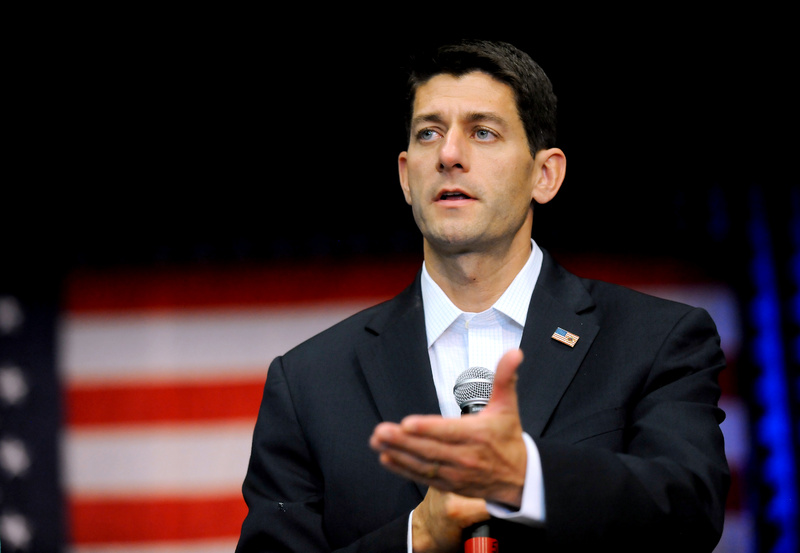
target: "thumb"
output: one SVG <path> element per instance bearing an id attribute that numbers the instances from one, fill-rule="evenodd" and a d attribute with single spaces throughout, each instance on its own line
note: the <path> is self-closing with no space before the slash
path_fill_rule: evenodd
<path id="1" fill-rule="evenodd" d="M 503 355 L 498 363 L 495 373 L 491 399 L 485 410 L 507 409 L 518 410 L 517 394 L 516 392 L 517 370 L 523 359 L 523 352 L 519 349 L 515 349 L 507 352 Z"/>

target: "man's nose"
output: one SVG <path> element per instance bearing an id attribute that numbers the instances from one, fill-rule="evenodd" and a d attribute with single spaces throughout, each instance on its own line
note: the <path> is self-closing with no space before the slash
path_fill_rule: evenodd
<path id="1" fill-rule="evenodd" d="M 458 169 L 465 171 L 469 171 L 468 152 L 469 146 L 466 138 L 460 133 L 451 130 L 444 138 L 439 151 L 438 170 L 442 172 Z"/>

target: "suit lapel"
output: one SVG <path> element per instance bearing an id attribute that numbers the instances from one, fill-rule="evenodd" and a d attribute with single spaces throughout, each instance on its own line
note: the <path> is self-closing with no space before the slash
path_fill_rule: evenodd
<path id="1" fill-rule="evenodd" d="M 594 304 L 579 279 L 556 264 L 546 251 L 540 275 L 533 293 L 521 344 L 525 358 L 519 370 L 519 379 L 517 384 L 522 422 L 526 432 L 535 437 L 541 436 L 560 400 L 572 380 L 598 332 L 599 328 L 588 311 Z M 553 333 L 559 327 L 579 336 L 577 342 L 571 347 L 552 338 Z"/>
<path id="2" fill-rule="evenodd" d="M 411 414 L 441 414 L 431 370 L 418 277 L 415 283 L 395 299 L 388 309 L 382 310 L 370 324 L 367 329 L 374 337 L 357 348 L 358 360 L 379 414 L 382 420 L 396 422 Z M 428 487 L 416 482 L 407 481 L 407 485 L 412 485 L 419 491 L 421 500 L 425 495 Z"/>
<path id="3" fill-rule="evenodd" d="M 389 309 L 382 310 L 370 323 L 368 331 L 375 335 L 357 348 L 359 363 L 382 420 L 397 422 L 409 414 L 439 414 L 440 410 L 433 380 L 427 346 L 421 297 L 418 281 L 395 299 Z"/>

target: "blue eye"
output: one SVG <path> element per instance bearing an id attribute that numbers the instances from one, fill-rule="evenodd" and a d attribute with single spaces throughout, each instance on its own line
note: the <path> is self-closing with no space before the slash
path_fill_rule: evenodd
<path id="1" fill-rule="evenodd" d="M 494 138 L 495 136 L 493 132 L 487 129 L 478 129 L 475 133 L 476 138 L 480 140 L 489 140 Z"/>
<path id="2" fill-rule="evenodd" d="M 434 138 L 437 133 L 431 129 L 423 129 L 417 133 L 417 138 L 422 141 L 428 141 Z"/>

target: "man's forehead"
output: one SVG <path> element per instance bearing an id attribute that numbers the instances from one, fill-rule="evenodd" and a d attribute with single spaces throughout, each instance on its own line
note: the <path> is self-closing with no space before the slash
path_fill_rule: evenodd
<path id="1" fill-rule="evenodd" d="M 502 119 L 513 118 L 518 115 L 513 90 L 507 85 L 483 72 L 473 72 L 460 76 L 443 74 L 432 77 L 418 88 L 415 96 L 413 117 L 414 121 L 458 115 L 460 117 L 476 118 L 476 114 L 483 114 L 488 118 L 492 117 Z"/>

